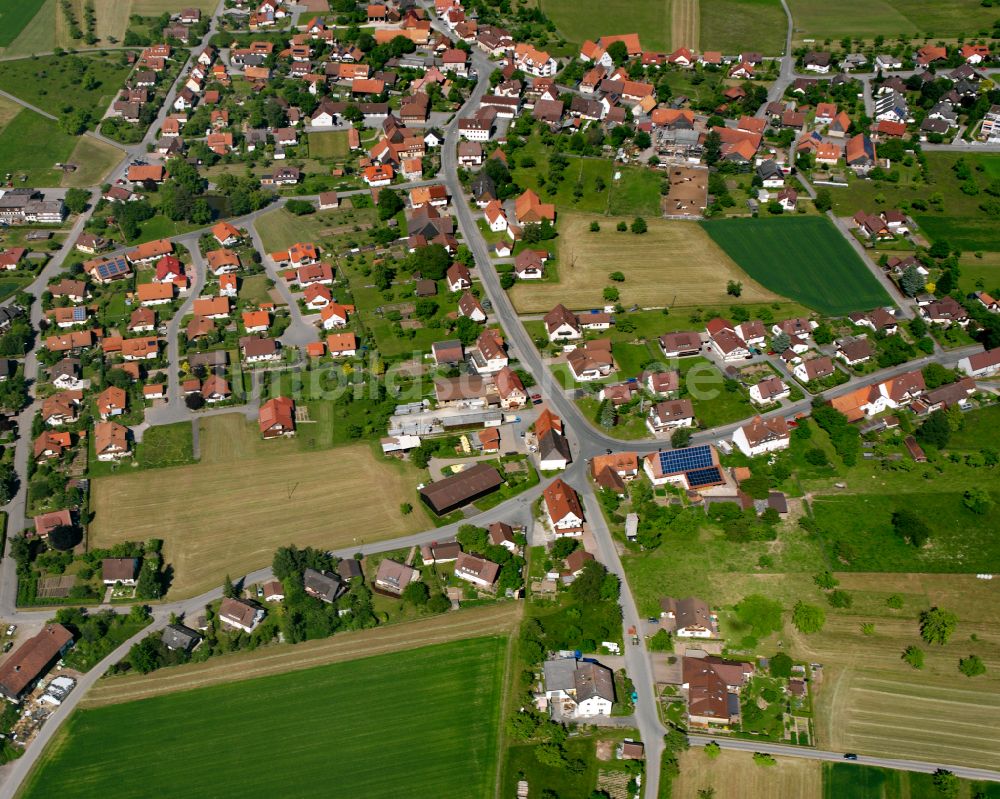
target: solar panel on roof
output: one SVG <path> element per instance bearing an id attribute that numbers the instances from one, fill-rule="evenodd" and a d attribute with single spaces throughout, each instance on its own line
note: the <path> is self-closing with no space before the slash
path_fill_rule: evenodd
<path id="1" fill-rule="evenodd" d="M 130 269 L 129 265 L 124 257 L 118 257 L 112 260 L 105 261 L 95 269 L 100 277 L 105 279 L 129 273 Z"/>
<path id="2" fill-rule="evenodd" d="M 719 467 L 711 466 L 711 467 L 694 470 L 687 473 L 686 477 L 690 488 L 694 488 L 723 482 Z"/>
<path id="3" fill-rule="evenodd" d="M 660 465 L 662 474 L 671 474 L 709 467 L 713 465 L 712 449 L 707 444 L 694 447 L 659 452 Z"/>
<path id="4" fill-rule="evenodd" d="M 86 308 L 74 308 L 72 316 L 73 320 L 79 322 L 86 320 Z"/>

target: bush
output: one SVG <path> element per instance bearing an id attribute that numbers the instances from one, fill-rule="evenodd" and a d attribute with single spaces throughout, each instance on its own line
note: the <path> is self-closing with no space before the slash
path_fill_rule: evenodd
<path id="1" fill-rule="evenodd" d="M 903 660 L 913 668 L 918 670 L 923 668 L 924 664 L 924 654 L 922 650 L 915 646 L 910 645 L 906 648 L 901 656 Z"/>
<path id="2" fill-rule="evenodd" d="M 312 214 L 316 211 L 315 207 L 311 202 L 304 200 L 296 200 L 292 199 L 287 201 L 285 205 L 286 210 L 291 214 L 299 216 Z"/>
<path id="3" fill-rule="evenodd" d="M 853 602 L 851 595 L 844 591 L 838 589 L 831 592 L 827 598 L 830 605 L 836 608 L 848 608 L 852 606 Z"/>
<path id="4" fill-rule="evenodd" d="M 825 623 L 825 613 L 821 607 L 800 601 L 794 606 L 792 620 L 797 629 L 802 632 L 808 634 L 814 633 L 820 631 Z"/>
<path id="5" fill-rule="evenodd" d="M 959 660 L 959 669 L 966 677 L 972 677 L 981 675 L 986 672 L 986 666 L 979 656 L 973 654 Z"/>

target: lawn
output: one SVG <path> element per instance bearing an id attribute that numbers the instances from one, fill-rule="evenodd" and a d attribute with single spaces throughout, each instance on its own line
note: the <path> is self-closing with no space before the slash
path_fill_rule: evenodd
<path id="1" fill-rule="evenodd" d="M 556 797 L 585 797 L 590 795 L 597 781 L 597 762 L 594 755 L 595 741 L 589 738 L 575 740 L 571 739 L 565 745 L 567 756 L 583 761 L 585 767 L 579 772 L 547 767 L 540 763 L 536 755 L 536 745 L 514 745 L 507 750 L 503 781 L 505 791 L 501 796 L 516 796 L 518 779 L 527 779 L 529 786 L 529 799 L 541 799 L 545 790 L 553 791 Z"/>
<path id="2" fill-rule="evenodd" d="M 405 784 L 408 796 L 492 797 L 497 759 L 498 720 L 505 640 L 497 637 L 470 640 L 199 689 L 135 702 L 79 711 L 71 717 L 33 775 L 24 797 L 50 797 L 55 791 L 76 797 L 139 797 L 176 794 L 178 762 L 198 778 L 185 781 L 184 795 L 191 798 L 257 795 L 327 797 L 333 785 L 344 796 L 388 796 Z M 120 774 L 141 770 L 141 780 L 123 781 Z M 219 756 L 225 751 L 239 754 L 231 757 Z"/>
<path id="3" fill-rule="evenodd" d="M 354 226 L 367 227 L 374 221 L 374 209 L 342 209 L 320 212 L 304 216 L 296 216 L 281 208 L 263 215 L 254 222 L 267 253 L 287 248 L 297 242 L 314 242 L 321 246 L 325 243 L 329 244 L 334 238 L 347 233 L 353 233 Z"/>
<path id="4" fill-rule="evenodd" d="M 888 304 L 891 300 L 868 268 L 830 221 L 822 217 L 795 217 L 791 218 L 718 220 L 701 223 L 702 227 L 725 252 L 754 278 L 769 288 L 826 314 L 836 315 Z"/>
<path id="5" fill-rule="evenodd" d="M 61 187 L 87 187 L 101 184 L 108 173 L 126 155 L 122 149 L 91 136 L 80 136 L 67 162 L 78 165 L 74 172 L 62 173 Z"/>
<path id="6" fill-rule="evenodd" d="M 933 786 L 932 775 L 912 772 L 898 771 L 872 766 L 862 766 L 846 763 L 822 763 L 823 799 L 939 799 L 943 795 Z M 963 780 L 958 798 L 965 799 L 974 795 L 983 799 L 995 799 L 1000 796 L 1000 784 L 984 782 L 974 783 Z"/>
<path id="7" fill-rule="evenodd" d="M 120 465 L 101 462 L 91 457 L 89 468 L 91 478 L 102 477 L 120 473 L 129 473 L 142 469 L 153 469 L 193 464 L 195 461 L 193 453 L 193 434 L 191 422 L 179 422 L 171 424 L 151 427 L 145 430 L 141 441 L 136 444 L 134 456 Z"/>
<path id="8" fill-rule="evenodd" d="M 77 143 L 77 139 L 64 133 L 56 122 L 24 108 L 0 132 L 0 177 L 8 173 L 14 173 L 16 184 L 31 186 L 58 186 L 62 180 L 63 172 L 54 168 L 55 163 L 68 161 Z M 22 183 L 18 180 L 20 175 L 27 175 L 28 179 Z"/>
<path id="9" fill-rule="evenodd" d="M 20 34 L 25 27 L 37 13 L 46 0 L 7 0 L 0 8 L 0 47 L 8 47 Z"/>
<path id="10" fill-rule="evenodd" d="M 596 39 L 602 36 L 639 32 L 643 49 L 671 51 L 671 29 L 672 23 L 671 0 L 656 0 L 652 2 L 636 3 L 620 0 L 537 0 L 537 5 L 556 25 L 560 33 L 569 41 L 577 44 L 587 39 Z"/>
<path id="11" fill-rule="evenodd" d="M 215 586 L 224 574 L 240 575 L 270 563 L 275 548 L 288 543 L 338 549 L 418 531 L 421 525 L 420 514 L 400 515 L 400 502 L 412 501 L 419 474 L 404 464 L 376 459 L 367 444 L 310 452 L 309 424 L 301 424 L 297 438 L 263 442 L 257 437 L 256 426 L 237 413 L 202 419 L 199 464 L 94 479 L 91 496 L 95 519 L 90 528 L 90 544 L 105 547 L 123 540 L 164 539 L 165 560 L 176 570 L 170 596 L 191 596 Z"/>
<path id="12" fill-rule="evenodd" d="M 784 50 L 787 22 L 779 0 L 700 0 L 700 44 L 703 49 L 720 51 L 724 53 L 735 53 L 752 50 L 768 55 L 780 55 Z"/>
<path id="13" fill-rule="evenodd" d="M 558 221 L 559 235 L 555 242 L 560 282 L 531 285 L 529 280 L 518 283 L 509 291 L 513 302 L 519 312 L 546 312 L 560 301 L 572 309 L 588 309 L 603 306 L 602 290 L 613 285 L 620 293 L 620 301 L 626 308 L 634 303 L 642 307 L 693 306 L 739 302 L 768 302 L 779 298 L 752 280 L 697 225 L 658 219 L 648 219 L 648 232 L 641 235 L 618 232 L 607 219 L 576 213 L 562 213 Z M 732 280 L 742 282 L 743 290 L 739 300 L 726 293 L 727 283 Z M 621 283 L 612 283 L 607 276 L 613 271 L 621 271 L 626 279 Z M 590 223 L 596 219 L 602 225 L 598 233 L 589 232 Z"/>
<path id="14" fill-rule="evenodd" d="M 753 763 L 752 753 L 723 750 L 715 760 L 709 758 L 701 747 L 696 747 L 680 755 L 680 776 L 674 780 L 672 799 L 697 799 L 699 790 L 713 788 L 717 797 L 728 799 L 757 799 L 765 796 L 769 799 L 819 799 L 823 784 L 823 776 L 820 762 L 796 758 L 777 758 L 774 767 L 762 768 Z"/>
<path id="15" fill-rule="evenodd" d="M 318 159 L 339 159 L 346 158 L 349 152 L 346 132 L 338 131 L 334 132 L 316 132 L 308 134 L 308 142 L 310 157 Z"/>
<path id="16" fill-rule="evenodd" d="M 902 34 L 913 36 L 919 33 L 932 37 L 950 37 L 970 34 L 970 20 L 983 20 L 980 0 L 943 0 L 931 3 L 920 0 L 851 0 L 836 4 L 825 3 L 820 0 L 788 0 L 795 24 L 795 41 L 800 42 L 805 38 L 836 39 L 846 36 L 872 39 L 880 33 L 890 39 Z"/>
<path id="17" fill-rule="evenodd" d="M 58 117 L 70 110 L 88 111 L 96 124 L 123 84 L 131 69 L 120 52 L 107 55 L 88 55 L 84 54 L 51 56 L 5 62 L 0 74 L 0 88 Z"/>

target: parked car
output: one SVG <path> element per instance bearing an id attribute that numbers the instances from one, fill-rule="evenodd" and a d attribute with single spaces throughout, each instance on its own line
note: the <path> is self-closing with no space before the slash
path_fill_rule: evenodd
<path id="1" fill-rule="evenodd" d="M 11 624 L 6 630 L 6 636 L 13 636 L 17 629 L 17 625 Z"/>

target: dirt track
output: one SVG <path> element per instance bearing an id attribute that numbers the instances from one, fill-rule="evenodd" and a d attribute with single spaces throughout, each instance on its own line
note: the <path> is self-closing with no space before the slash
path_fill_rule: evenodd
<path id="1" fill-rule="evenodd" d="M 214 657 L 207 662 L 163 669 L 146 676 L 109 677 L 101 680 L 81 703 L 79 707 L 88 708 L 149 698 L 157 695 L 296 670 L 478 636 L 507 633 L 513 629 L 521 616 L 521 603 L 507 602 L 499 605 L 447 613 L 433 618 L 359 631 L 339 634 L 327 639 L 307 642 L 293 646 L 277 645 L 250 652 Z"/>

